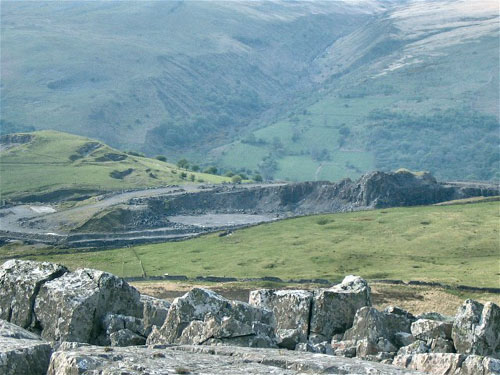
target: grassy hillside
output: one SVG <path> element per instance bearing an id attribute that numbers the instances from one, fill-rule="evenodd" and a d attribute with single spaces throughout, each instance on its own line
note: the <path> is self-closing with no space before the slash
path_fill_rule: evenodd
<path id="1" fill-rule="evenodd" d="M 8 1 L 2 2 L 2 87 L 2 132 L 49 128 L 94 137 L 120 149 L 141 149 L 149 155 L 163 154 L 176 159 L 185 157 L 200 165 L 214 164 L 233 171 L 244 169 L 246 174 L 261 173 L 264 177 L 295 180 L 354 178 L 373 169 L 393 170 L 402 167 L 430 171 L 440 179 L 492 180 L 500 178 L 498 153 L 499 71 L 498 3 L 494 0 L 453 2 L 447 1 L 361 1 L 289 2 L 186 1 L 182 2 L 46 2 L 34 8 L 31 3 Z"/>
<path id="2" fill-rule="evenodd" d="M 216 234 L 181 242 L 148 245 L 89 253 L 76 252 L 66 255 L 50 255 L 50 251 L 33 258 L 60 262 L 71 267 L 92 267 L 109 271 L 121 276 L 138 276 L 142 274 L 141 263 L 147 275 L 182 274 L 191 276 L 208 275 L 246 277 L 277 276 L 283 278 L 318 278 L 339 279 L 348 274 L 357 274 L 370 279 L 390 278 L 394 279 L 439 281 L 444 283 L 500 287 L 499 232 L 500 202 L 487 202 L 483 203 L 391 209 L 296 218 L 236 231 L 230 236 L 220 237 Z M 3 247 L 2 252 L 4 257 L 17 252 L 15 248 Z"/>
<path id="3" fill-rule="evenodd" d="M 11 143 L 2 141 L 0 151 L 0 191 L 3 199 L 14 199 L 33 194 L 46 194 L 50 192 L 63 190 L 88 191 L 105 191 L 141 188 L 171 184 L 182 184 L 202 181 L 216 183 L 230 180 L 228 178 L 207 174 L 181 170 L 172 164 L 149 158 L 130 155 L 112 148 L 100 142 L 87 138 L 54 131 L 41 131 L 32 133 L 18 134 L 19 138 L 24 136 L 31 137 L 27 143 Z M 182 173 L 187 175 L 182 179 Z M 193 182 L 190 175 L 194 175 Z"/>

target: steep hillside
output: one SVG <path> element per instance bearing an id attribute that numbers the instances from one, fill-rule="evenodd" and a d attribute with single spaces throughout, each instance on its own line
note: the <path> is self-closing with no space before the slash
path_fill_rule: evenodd
<path id="1" fill-rule="evenodd" d="M 192 181 L 222 182 L 230 179 L 207 174 L 184 171 L 171 164 L 154 159 L 131 155 L 112 148 L 100 142 L 91 139 L 55 131 L 40 131 L 31 133 L 21 133 L 3 136 L 0 140 L 0 190 L 2 198 L 16 200 L 31 197 L 30 200 L 51 200 L 56 202 L 58 198 L 83 198 L 90 194 L 123 189 L 140 188 L 170 184 L 183 184 L 191 182 L 191 175 L 195 176 Z M 183 172 L 187 175 L 183 179 Z"/>
<path id="2" fill-rule="evenodd" d="M 499 9 L 496 0 L 408 1 L 360 0 L 319 2 L 258 1 L 218 2 L 190 1 L 162 2 L 45 2 L 34 8 L 30 3 L 7 1 L 2 3 L 2 132 L 36 129 L 57 129 L 95 137 L 121 149 L 141 150 L 151 155 L 161 153 L 175 159 L 186 157 L 200 164 L 216 164 L 233 171 L 258 172 L 269 178 L 296 180 L 336 180 L 346 177 L 357 177 L 368 170 L 393 170 L 402 167 L 430 171 L 440 179 L 499 180 L 498 134 L 499 92 Z"/>

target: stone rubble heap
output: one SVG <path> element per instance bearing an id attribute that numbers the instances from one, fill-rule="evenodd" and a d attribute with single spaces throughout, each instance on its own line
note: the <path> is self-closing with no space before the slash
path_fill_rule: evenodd
<path id="1" fill-rule="evenodd" d="M 347 276 L 342 283 L 329 288 L 314 290 L 257 290 L 250 293 L 249 303 L 231 301 L 207 289 L 196 288 L 171 302 L 143 295 L 122 279 L 105 272 L 88 269 L 81 269 L 71 272 L 62 266 L 45 262 L 9 260 L 0 267 L 0 375 L 56 375 L 77 374 L 98 375 L 191 373 L 196 374 L 296 374 L 300 373 L 359 374 L 402 374 L 481 375 L 500 374 L 500 307 L 490 302 L 483 304 L 467 299 L 454 318 L 432 313 L 415 316 L 397 307 L 389 307 L 381 312 L 371 306 L 370 286 L 358 276 Z"/>

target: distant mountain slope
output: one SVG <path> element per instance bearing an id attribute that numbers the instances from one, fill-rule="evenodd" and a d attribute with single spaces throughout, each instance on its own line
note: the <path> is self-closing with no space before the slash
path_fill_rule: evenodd
<path id="1" fill-rule="evenodd" d="M 37 4 L 7 1 L 2 2 L 2 132 L 35 129 L 57 129 L 95 137 L 121 149 L 139 149 L 151 155 L 162 152 L 171 158 L 187 157 L 200 163 L 214 163 L 228 170 L 258 171 L 268 177 L 297 180 L 352 178 L 372 169 L 390 170 L 405 167 L 429 170 L 442 179 L 500 179 L 498 151 L 499 78 L 499 3 L 493 0 L 384 1 L 363 0 L 320 2 L 256 1 L 207 2 L 201 1 L 156 2 L 49 2 Z"/>
<path id="2" fill-rule="evenodd" d="M 194 181 L 221 182 L 230 180 L 223 177 L 200 173 L 186 172 L 186 177 L 182 178 L 182 170 L 171 164 L 157 160 L 123 153 L 95 140 L 54 131 L 40 131 L 38 132 L 7 135 L 0 138 L 0 192 L 3 199 L 21 200 L 30 196 L 32 201 L 48 199 L 53 201 L 70 197 L 80 199 L 90 194 L 101 193 L 108 191 L 187 183 L 191 182 L 189 176 L 194 175 Z"/>
<path id="3" fill-rule="evenodd" d="M 337 40 L 315 59 L 311 66 L 313 78 L 321 88 L 276 120 L 267 124 L 240 140 L 216 150 L 213 154 L 225 164 L 264 169 L 262 174 L 289 179 L 338 179 L 345 176 L 356 176 L 369 169 L 392 170 L 402 167 L 432 171 L 439 179 L 500 179 L 499 148 L 499 28 L 498 3 L 493 1 L 436 1 L 432 2 L 410 2 L 378 15 L 351 33 Z"/>
<path id="4" fill-rule="evenodd" d="M 53 128 L 99 138 L 116 147 L 181 150 L 194 147 L 203 148 L 231 138 L 238 129 L 246 126 L 264 111 L 309 85 L 307 72 L 309 63 L 339 36 L 352 30 L 366 20 L 372 6 L 306 2 L 210 2 L 200 1 L 136 2 L 44 2 L 35 7 L 30 3 L 5 1 L 2 5 L 2 91 L 3 111 L 2 118 L 16 124 L 33 125 L 37 128 Z"/>

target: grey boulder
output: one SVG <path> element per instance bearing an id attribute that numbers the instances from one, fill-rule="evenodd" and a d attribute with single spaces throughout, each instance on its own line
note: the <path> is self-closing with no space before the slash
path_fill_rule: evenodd
<path id="1" fill-rule="evenodd" d="M 397 345 L 398 339 L 396 334 L 405 333 L 410 333 L 411 321 L 408 317 L 403 314 L 396 314 L 385 312 L 381 312 L 374 308 L 370 307 L 363 307 L 357 311 L 352 328 L 348 329 L 345 333 L 343 337 L 344 340 L 358 340 L 367 339 L 375 343 L 381 337 L 389 340 L 392 344 Z"/>
<path id="2" fill-rule="evenodd" d="M 452 323 L 434 320 L 426 319 L 419 319 L 411 324 L 411 332 L 413 336 L 417 339 L 422 340 L 427 340 L 439 338 L 446 339 L 451 339 Z"/>
<path id="3" fill-rule="evenodd" d="M 42 341 L 40 337 L 22 328 L 0 319 L 0 374 L 5 375 L 45 375 L 48 367 L 52 349 L 49 343 Z"/>
<path id="4" fill-rule="evenodd" d="M 102 324 L 107 313 L 120 314 L 137 317 L 142 317 L 142 311 L 143 307 L 140 301 L 140 296 L 137 290 L 129 285 L 122 279 L 105 272 L 89 269 L 80 269 L 74 272 L 67 273 L 60 277 L 44 284 L 41 288 L 35 304 L 35 312 L 41 331 L 42 338 L 53 341 L 73 341 L 87 343 L 100 343 L 105 335 Z"/>
<path id="5" fill-rule="evenodd" d="M 146 338 L 128 329 L 121 329 L 110 334 L 109 337 L 111 346 L 116 346 L 120 347 L 140 345 L 144 345 L 146 342 Z"/>
<path id="6" fill-rule="evenodd" d="M 500 360 L 489 357 L 480 356 L 474 355 L 469 355 L 462 364 L 461 369 L 460 375 L 496 375 L 500 374 Z"/>
<path id="7" fill-rule="evenodd" d="M 466 356 L 462 354 L 436 353 L 427 353 L 423 354 L 399 355 L 394 358 L 393 363 L 394 365 L 417 371 L 419 371 L 430 374 L 443 375 L 461 375 L 460 370 L 462 364 L 466 358 Z"/>
<path id="8" fill-rule="evenodd" d="M 263 289 L 250 292 L 249 304 L 261 308 L 273 311 L 276 321 L 276 336 L 278 345 L 285 348 L 294 349 L 297 344 L 306 342 L 308 337 L 310 312 L 311 305 L 313 294 L 310 292 L 302 290 L 275 290 Z"/>
<path id="9" fill-rule="evenodd" d="M 500 307 L 490 301 L 484 305 L 478 302 L 469 299 L 465 301 L 458 311 L 453 325 L 452 334 L 454 345 L 458 353 L 473 354 L 493 357 L 499 359 L 500 357 Z"/>
<path id="10" fill-rule="evenodd" d="M 16 325 L 0 319 L 0 337 L 19 339 L 36 340 L 41 340 L 40 336 L 26 330 Z"/>
<path id="11" fill-rule="evenodd" d="M 60 265 L 46 262 L 40 262 L 20 260 L 7 260 L 0 268 L 0 318 L 8 321 L 24 328 L 28 328 L 33 322 L 33 305 L 40 289 L 43 284 L 58 277 L 67 272 L 66 268 Z"/>
<path id="12" fill-rule="evenodd" d="M 500 360 L 489 357 L 471 355 L 444 353 L 428 353 L 426 354 L 399 355 L 394 358 L 393 364 L 397 366 L 430 374 L 439 375 L 496 375 L 500 374 Z"/>
<path id="13" fill-rule="evenodd" d="M 321 289 L 315 292 L 312 304 L 309 339 L 314 342 L 330 341 L 335 334 L 342 333 L 347 329 L 351 327 L 357 310 L 365 306 L 371 306 L 370 288 L 367 282 L 360 277 L 351 275 L 344 278 L 342 283 L 327 289 Z"/>
<path id="14" fill-rule="evenodd" d="M 268 310 L 255 307 L 243 302 L 231 301 L 209 290 L 201 288 L 194 288 L 183 296 L 175 299 L 171 305 L 164 323 L 159 330 L 154 329 L 148 337 L 148 344 L 219 344 L 262 347 L 276 347 L 274 333 L 275 323 L 273 313 Z"/>
<path id="15" fill-rule="evenodd" d="M 165 321 L 170 305 L 168 301 L 161 299 L 145 295 L 141 295 L 140 299 L 143 305 L 143 322 L 145 334 L 147 337 L 151 332 L 154 326 L 161 327 Z"/>

